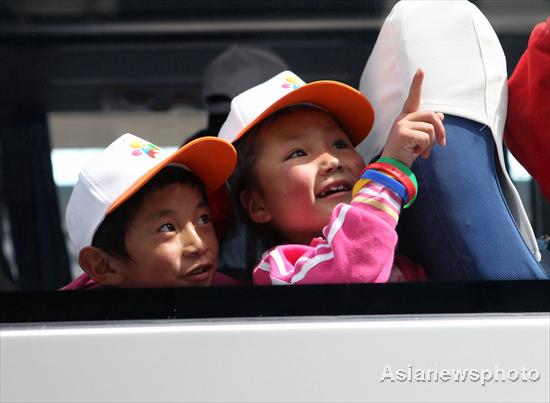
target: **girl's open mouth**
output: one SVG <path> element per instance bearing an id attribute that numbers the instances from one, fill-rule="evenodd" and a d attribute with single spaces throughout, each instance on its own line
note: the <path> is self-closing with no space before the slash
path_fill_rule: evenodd
<path id="1" fill-rule="evenodd" d="M 321 198 L 323 198 L 333 194 L 344 192 L 347 192 L 351 190 L 351 186 L 345 184 L 341 184 L 339 185 L 335 185 L 330 187 L 317 195 L 316 197 Z"/>

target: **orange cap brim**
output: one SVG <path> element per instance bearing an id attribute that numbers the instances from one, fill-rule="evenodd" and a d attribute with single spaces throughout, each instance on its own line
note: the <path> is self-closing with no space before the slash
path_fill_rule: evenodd
<path id="1" fill-rule="evenodd" d="M 106 214 L 110 213 L 127 200 L 150 180 L 162 169 L 170 164 L 182 164 L 199 177 L 204 182 L 207 193 L 210 194 L 222 186 L 234 170 L 237 159 L 236 151 L 232 145 L 226 141 L 220 138 L 207 136 L 196 139 L 186 144 L 140 177 L 120 196 L 113 202 Z"/>
<path id="2" fill-rule="evenodd" d="M 366 97 L 361 93 L 355 89 L 345 84 L 339 82 L 327 80 L 322 80 L 310 83 L 296 89 L 274 103 L 248 125 L 240 131 L 233 141 L 234 142 L 240 138 L 249 130 L 264 119 L 275 112 L 289 106 L 300 104 L 313 104 L 318 106 L 332 114 L 349 136 L 354 147 L 366 138 L 373 125 L 374 119 L 374 111 L 372 106 Z"/>

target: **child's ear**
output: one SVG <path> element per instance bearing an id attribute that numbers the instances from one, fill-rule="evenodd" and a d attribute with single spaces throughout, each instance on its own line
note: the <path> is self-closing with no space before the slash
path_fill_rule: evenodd
<path id="1" fill-rule="evenodd" d="M 114 258 L 102 250 L 96 247 L 89 246 L 82 249 L 79 254 L 79 265 L 85 272 L 99 284 L 104 285 L 119 286 L 122 282 L 122 277 L 118 271 L 114 268 L 112 263 Z"/>
<path id="2" fill-rule="evenodd" d="M 249 217 L 253 222 L 263 224 L 269 222 L 272 218 L 270 214 L 266 208 L 264 204 L 261 196 L 257 190 L 253 190 L 251 191 L 242 191 L 240 195 L 240 199 L 241 203 L 244 208 L 248 213 Z"/>

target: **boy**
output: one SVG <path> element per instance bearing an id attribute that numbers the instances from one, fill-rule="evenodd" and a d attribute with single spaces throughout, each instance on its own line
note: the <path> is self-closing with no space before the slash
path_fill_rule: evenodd
<path id="1" fill-rule="evenodd" d="M 85 273 L 62 289 L 88 289 L 108 286 L 121 287 L 163 287 L 224 285 L 237 284 L 231 279 L 217 272 L 218 242 L 207 205 L 207 195 L 222 186 L 233 170 L 236 162 L 236 151 L 228 142 L 212 137 L 204 137 L 189 143 L 168 156 L 158 147 L 145 140 L 128 133 L 116 140 L 81 172 L 67 206 L 66 219 L 68 232 L 77 252 L 79 264 Z"/>

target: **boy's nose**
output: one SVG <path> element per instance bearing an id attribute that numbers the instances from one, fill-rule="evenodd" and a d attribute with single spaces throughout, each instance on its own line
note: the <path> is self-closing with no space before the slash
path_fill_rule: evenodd
<path id="1" fill-rule="evenodd" d="M 327 174 L 331 172 L 336 171 L 343 169 L 343 166 L 339 158 L 336 157 L 332 154 L 327 152 L 320 156 L 320 166 L 321 174 Z"/>
<path id="2" fill-rule="evenodd" d="M 197 232 L 194 226 L 190 224 L 183 230 L 181 234 L 182 250 L 182 254 L 186 256 L 191 256 L 195 255 L 199 256 L 204 254 L 208 249 L 206 244 Z"/>

